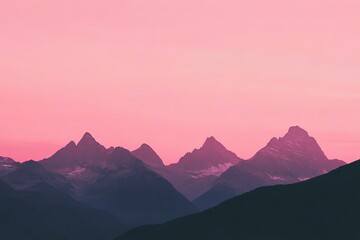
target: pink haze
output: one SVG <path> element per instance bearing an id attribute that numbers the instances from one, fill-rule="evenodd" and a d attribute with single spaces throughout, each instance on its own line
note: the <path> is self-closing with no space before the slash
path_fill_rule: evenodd
<path id="1" fill-rule="evenodd" d="M 300 125 L 316 138 L 329 157 L 351 161 L 360 158 L 360 1 L 305 0 L 301 1 L 287 0 L 272 1 L 208 0 L 155 1 L 135 0 L 121 1 L 37 0 L 27 1 L 2 0 L 0 4 L 0 155 L 12 157 L 17 160 L 40 159 L 48 156 L 72 139 L 77 140 L 88 130 L 105 146 L 118 145 L 133 149 L 145 142 L 152 146 L 167 163 L 176 161 L 186 152 L 200 146 L 207 136 L 213 135 L 242 158 L 250 157 L 272 137 L 284 135 L 290 125 Z"/>

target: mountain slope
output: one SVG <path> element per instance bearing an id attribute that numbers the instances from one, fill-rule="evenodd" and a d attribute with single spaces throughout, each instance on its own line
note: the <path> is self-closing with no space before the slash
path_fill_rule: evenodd
<path id="1" fill-rule="evenodd" d="M 93 182 L 84 189 L 81 200 L 95 207 L 103 209 L 114 213 L 122 220 L 132 224 L 157 223 L 177 217 L 192 213 L 196 211 L 195 207 L 184 197 L 180 193 L 176 191 L 170 183 L 160 176 L 147 168 L 142 161 L 133 156 L 128 150 L 121 148 L 115 148 L 111 155 L 106 159 L 105 164 L 106 168 L 102 169 L 103 173 Z"/>
<path id="2" fill-rule="evenodd" d="M 237 195 L 254 189 L 261 186 L 293 183 L 311 178 L 320 175 L 345 164 L 343 161 L 335 160 L 329 160 L 325 155 L 314 138 L 310 136 L 306 131 L 299 127 L 291 127 L 286 135 L 281 138 L 272 138 L 268 144 L 254 155 L 250 160 L 239 162 L 237 165 L 230 168 L 217 179 L 209 190 L 194 201 L 196 205 L 199 209 L 205 209 L 216 205 L 225 200 Z"/>
<path id="3" fill-rule="evenodd" d="M 66 239 L 71 240 L 90 240 L 111 239 L 118 234 L 122 232 L 124 228 L 114 216 L 108 213 L 91 208 L 75 201 L 64 201 L 60 198 L 52 198 L 41 193 L 25 191 L 18 191 L 14 189 L 0 179 L 0 225 L 1 239 L 8 240 L 19 240 L 23 239 L 36 240 L 45 240 L 49 239 L 60 240 Z"/>
<path id="4" fill-rule="evenodd" d="M 209 240 L 216 239 L 230 240 L 235 239 L 332 239 L 360 239 L 360 231 L 357 220 L 360 213 L 360 191 L 357 187 L 360 183 L 360 160 L 341 167 L 327 174 L 297 184 L 262 187 L 234 198 L 206 211 L 171 221 L 161 225 L 139 227 L 125 234 L 117 240 L 168 239 L 195 239 L 205 239 Z"/>

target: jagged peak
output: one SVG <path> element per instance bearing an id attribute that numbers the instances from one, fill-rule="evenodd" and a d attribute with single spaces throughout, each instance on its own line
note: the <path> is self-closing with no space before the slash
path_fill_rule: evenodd
<path id="1" fill-rule="evenodd" d="M 222 145 L 214 136 L 209 136 L 211 137 L 206 138 L 205 143 L 204 141 L 203 147 L 210 146 L 219 145 L 223 146 Z"/>
<path id="2" fill-rule="evenodd" d="M 88 145 L 99 144 L 92 135 L 88 132 L 86 132 L 78 143 L 77 147 L 78 146 Z"/>
<path id="3" fill-rule="evenodd" d="M 122 147 L 117 147 L 112 151 L 111 155 L 114 157 L 121 157 L 125 156 L 129 157 L 132 156 L 131 152 L 129 150 Z"/>
<path id="4" fill-rule="evenodd" d="M 148 149 L 151 150 L 149 149 L 153 150 L 150 145 L 149 145 L 145 143 L 141 144 L 141 146 L 137 149 Z"/>
<path id="5" fill-rule="evenodd" d="M 286 135 L 285 134 L 285 138 L 288 137 L 309 137 L 309 135 L 307 131 L 302 128 L 298 126 L 293 126 L 291 127 L 290 127 Z"/>
<path id="6" fill-rule="evenodd" d="M 81 140 L 79 141 L 84 140 L 91 140 L 95 138 L 88 132 L 85 132 Z"/>
<path id="7" fill-rule="evenodd" d="M 268 142 L 267 146 L 270 146 L 276 144 L 279 139 L 275 137 L 271 138 L 272 139 Z"/>
<path id="8" fill-rule="evenodd" d="M 76 147 L 76 143 L 74 141 L 70 141 L 65 147 L 65 148 Z"/>
<path id="9" fill-rule="evenodd" d="M 290 142 L 303 142 L 314 141 L 314 139 L 309 135 L 307 131 L 302 128 L 298 126 L 291 126 L 286 134 L 282 137 L 278 138 L 274 137 L 268 142 L 267 146 L 270 147 L 276 146 L 278 143 L 283 141 Z"/>
<path id="10" fill-rule="evenodd" d="M 144 142 L 141 146 L 133 151 L 132 152 L 133 155 L 148 165 L 153 166 L 160 167 L 164 166 L 164 164 L 162 160 L 158 155 L 153 149 L 152 147 L 145 143 Z"/>
<path id="11" fill-rule="evenodd" d="M 142 165 L 142 161 L 133 156 L 130 151 L 124 148 L 120 147 L 116 147 L 110 155 L 108 159 L 106 160 L 107 164 L 107 168 L 114 169 L 121 167 L 126 167 L 133 166 L 133 164 L 138 165 Z"/>

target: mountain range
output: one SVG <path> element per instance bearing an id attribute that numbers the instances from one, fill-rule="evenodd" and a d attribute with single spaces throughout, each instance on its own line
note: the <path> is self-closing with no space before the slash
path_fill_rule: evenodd
<path id="1" fill-rule="evenodd" d="M 120 147 L 107 149 L 95 140 L 89 133 L 86 133 L 77 145 L 72 141 L 49 158 L 40 161 L 40 164 L 50 171 L 57 174 L 61 174 L 67 178 L 75 189 L 72 194 L 73 197 L 91 206 L 111 212 L 127 223 L 136 225 L 148 223 L 158 223 L 179 216 L 195 212 L 196 210 L 192 203 L 183 196 L 166 180 L 156 173 L 150 170 L 146 164 L 137 158 L 128 150 Z"/>
<path id="2" fill-rule="evenodd" d="M 205 209 L 214 206 L 227 199 L 262 186 L 293 183 L 309 179 L 316 176 L 326 173 L 336 168 L 345 164 L 345 162 L 338 160 L 329 160 L 321 149 L 316 140 L 312 137 L 302 128 L 296 126 L 290 128 L 283 138 L 272 138 L 266 146 L 260 150 L 251 158 L 245 161 L 241 161 L 237 164 L 231 167 L 215 180 L 212 187 L 206 192 L 196 199 L 194 202 L 199 209 Z"/>
<path id="3" fill-rule="evenodd" d="M 46 234 L 52 234 L 38 227 L 41 223 L 53 232 L 53 239 L 110 239 L 130 228 L 146 224 L 158 224 L 212 207 L 226 200 L 264 186 L 291 184 L 304 181 L 328 172 L 345 164 L 343 161 L 328 159 L 314 138 L 303 129 L 296 126 L 290 128 L 284 137 L 272 138 L 266 146 L 258 151 L 251 159 L 244 160 L 228 149 L 213 137 L 207 138 L 201 147 L 185 154 L 177 163 L 165 165 L 157 153 L 149 145 L 144 143 L 137 149 L 130 151 L 121 147 L 104 148 L 90 133 L 85 133 L 77 145 L 73 140 L 49 157 L 40 161 L 30 161 L 19 163 L 10 158 L 0 157 L 0 194 L 3 206 L 0 210 L 4 214 L 0 219 L 10 230 L 5 231 L 7 239 L 22 239 L 29 231 L 33 231 L 30 239 L 45 239 Z M 11 230 L 11 221 L 5 221 L 12 216 L 19 216 L 23 222 L 25 230 L 20 235 Z M 65 235 L 66 229 L 53 230 L 56 224 L 64 226 L 75 221 L 82 221 L 77 229 L 73 226 Z M 40 224 L 34 222 L 25 227 L 26 223 L 32 217 Z M 70 220 L 72 210 L 76 216 Z M 100 229 L 92 229 L 98 224 Z M 14 199 L 14 204 L 9 200 Z"/>

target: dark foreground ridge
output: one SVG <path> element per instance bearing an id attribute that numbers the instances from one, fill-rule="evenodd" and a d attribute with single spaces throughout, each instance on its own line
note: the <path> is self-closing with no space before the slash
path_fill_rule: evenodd
<path id="1" fill-rule="evenodd" d="M 280 185 L 260 188 L 229 200 L 215 207 L 200 213 L 181 218 L 159 225 L 152 225 L 144 226 L 133 229 L 121 236 L 116 240 L 175 239 L 195 239 L 193 240 L 204 239 L 210 240 L 215 239 L 229 240 L 236 239 L 354 239 L 360 239 L 360 230 L 358 223 L 360 212 L 360 192 L 359 188 L 360 180 L 360 160 L 341 167 L 328 173 L 304 182 L 288 185 Z"/>

